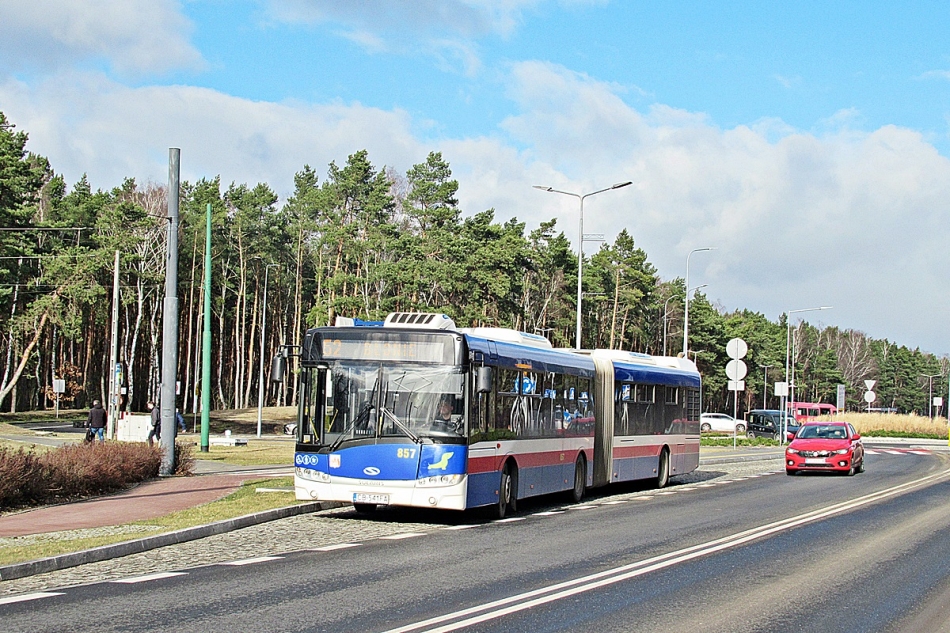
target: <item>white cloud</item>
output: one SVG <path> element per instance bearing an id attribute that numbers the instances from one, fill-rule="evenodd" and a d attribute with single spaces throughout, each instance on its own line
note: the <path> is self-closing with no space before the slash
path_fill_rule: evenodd
<path id="1" fill-rule="evenodd" d="M 172 0 L 150 0 L 146 2 L 129 2 L 125 0 L 97 0 L 93 3 L 70 0 L 5 0 L 0 8 L 0 73 L 13 73 L 27 71 L 43 71 L 75 65 L 84 61 L 104 61 L 114 70 L 128 74 L 159 73 L 182 67 L 200 67 L 201 56 L 188 40 L 192 27 L 181 11 L 180 1 Z"/>
<path id="2" fill-rule="evenodd" d="M 636 186 L 599 195 L 585 202 L 585 232 L 605 233 L 609 239 L 627 227 L 666 278 L 684 275 L 686 253 L 698 246 L 717 246 L 717 252 L 691 260 L 691 280 L 708 284 L 707 294 L 729 308 L 752 308 L 775 318 L 783 311 L 818 304 L 835 304 L 834 315 L 822 313 L 823 320 L 938 352 L 950 352 L 940 317 L 950 311 L 950 297 L 940 290 L 950 284 L 945 255 L 950 239 L 950 162 L 917 132 L 889 125 L 869 133 L 848 129 L 849 110 L 831 117 L 836 131 L 820 136 L 787 130 L 776 141 L 770 137 L 784 126 L 772 121 L 759 130 L 743 126 L 723 131 L 702 116 L 658 105 L 645 115 L 629 107 L 617 96 L 618 88 L 551 64 L 527 61 L 514 67 L 509 95 L 517 101 L 520 113 L 505 120 L 504 127 L 525 150 L 516 158 L 497 151 L 499 181 L 482 180 L 475 193 L 490 184 L 521 201 L 519 217 L 535 224 L 556 214 L 562 229 L 576 242 L 577 200 L 529 189 L 530 184 L 547 184 L 582 194 L 630 178 Z M 463 201 L 474 193 L 463 185 Z M 461 151 L 449 155 L 457 166 Z"/>
<path id="3" fill-rule="evenodd" d="M 793 130 L 780 121 L 770 120 L 723 130 L 702 114 L 657 105 L 642 113 L 630 107 L 618 96 L 623 89 L 549 63 L 525 62 L 512 66 L 508 93 L 518 109 L 493 136 L 420 140 L 413 131 L 424 127 L 406 113 L 341 103 L 318 105 L 249 101 L 206 89 L 179 86 L 128 88 L 98 74 L 56 75 L 32 86 L 12 79 L 0 84 L 0 109 L 31 137 L 29 150 L 48 156 L 71 184 L 87 171 L 93 187 L 110 188 L 126 177 L 163 182 L 167 176 L 167 147 L 182 147 L 182 177 L 189 180 L 221 174 L 223 182 L 269 183 L 281 197 L 291 193 L 293 175 L 306 162 L 323 174 L 328 164 L 365 147 L 377 168 L 389 165 L 402 172 L 433 150 L 442 151 L 460 182 L 459 199 L 467 215 L 494 207 L 500 221 L 516 216 L 533 228 L 551 217 L 576 244 L 577 199 L 534 190 L 535 183 L 583 193 L 629 179 L 635 185 L 593 197 L 585 201 L 585 232 L 604 233 L 609 240 L 626 227 L 666 279 L 683 275 L 687 253 L 695 247 L 714 246 L 719 250 L 691 258 L 690 283 L 708 283 L 705 294 L 728 308 L 751 308 L 775 319 L 783 310 L 834 304 L 821 320 L 939 353 L 950 352 L 943 321 L 950 310 L 950 279 L 945 254 L 950 243 L 950 162 L 917 132 L 893 126 L 862 133 L 841 125 L 821 136 Z"/>
<path id="4" fill-rule="evenodd" d="M 508 36 L 517 28 L 524 10 L 539 4 L 544 0 L 367 0 L 343 2 L 332 0 L 266 0 L 269 16 L 273 21 L 292 24 L 327 25 L 337 30 L 340 36 L 355 43 L 371 54 L 390 53 L 419 54 L 434 58 L 440 69 L 472 77 L 482 67 L 477 44 L 478 40 L 487 36 Z"/>
<path id="5" fill-rule="evenodd" d="M 392 37 L 405 38 L 406 34 L 417 36 L 447 32 L 467 38 L 479 37 L 491 33 L 508 34 L 517 26 L 521 13 L 525 8 L 539 4 L 541 0 L 357 0 L 346 2 L 331 0 L 267 0 L 271 14 L 275 20 L 293 23 L 336 23 L 355 29 L 387 34 Z"/>
<path id="6" fill-rule="evenodd" d="M 402 111 L 385 111 L 354 104 L 332 104 L 316 107 L 298 103 L 275 103 L 246 100 L 203 88 L 183 86 L 129 88 L 95 73 L 54 76 L 34 86 L 11 80 L 0 85 L 0 103 L 4 112 L 19 128 L 30 133 L 29 150 L 49 157 L 55 169 L 72 184 L 86 171 L 93 186 L 108 189 L 128 177 L 162 183 L 167 179 L 167 148 L 181 147 L 182 178 L 191 181 L 220 174 L 223 182 L 267 182 L 284 198 L 292 192 L 293 174 L 308 163 L 323 174 L 331 159 L 342 165 L 348 155 L 365 147 L 378 168 L 391 164 L 403 170 L 426 156 L 409 132 L 410 120 Z"/>
<path id="7" fill-rule="evenodd" d="M 917 79 L 935 79 L 950 80 L 950 70 L 931 70 L 933 71 L 928 71 L 921 74 Z"/>

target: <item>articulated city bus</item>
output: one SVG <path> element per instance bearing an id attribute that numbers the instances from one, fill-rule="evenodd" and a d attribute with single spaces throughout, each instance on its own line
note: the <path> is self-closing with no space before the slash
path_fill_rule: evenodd
<path id="1" fill-rule="evenodd" d="M 300 393 L 295 456 L 295 487 L 297 499 L 348 501 L 359 511 L 373 511 L 379 504 L 462 510 L 488 506 L 499 518 L 516 509 L 518 499 L 564 491 L 579 501 L 588 487 L 638 479 L 652 479 L 662 488 L 671 476 L 695 470 L 699 457 L 699 374 L 689 360 L 601 350 L 585 353 L 553 349 L 545 337 L 497 328 L 457 328 L 448 316 L 428 313 L 393 313 L 378 327 L 323 327 L 308 330 L 300 350 Z"/>

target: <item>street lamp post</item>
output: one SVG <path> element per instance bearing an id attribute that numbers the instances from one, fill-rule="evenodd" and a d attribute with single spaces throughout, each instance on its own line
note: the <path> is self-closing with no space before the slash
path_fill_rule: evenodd
<path id="1" fill-rule="evenodd" d="M 929 386 L 928 414 L 931 420 L 933 419 L 933 394 L 932 396 L 933 391 L 932 386 L 933 378 L 938 377 L 943 375 L 941 374 L 931 375 L 921 374 L 922 377 L 928 378 Z"/>
<path id="2" fill-rule="evenodd" d="M 789 353 L 791 336 L 790 333 L 790 315 L 794 313 L 799 313 L 824 310 L 833 308 L 830 306 L 823 306 L 821 307 L 793 310 L 786 311 L 787 338 L 786 341 L 786 355 L 785 372 L 786 392 L 790 396 L 782 396 L 781 402 L 782 412 L 780 416 L 782 423 L 782 430 L 780 442 L 784 444 L 785 438 L 785 428 L 787 427 L 788 403 L 794 403 L 794 390 L 792 386 L 792 381 L 789 380 L 789 362 L 790 358 Z"/>
<path id="3" fill-rule="evenodd" d="M 686 268 L 685 286 L 687 290 L 684 302 L 684 328 L 683 351 L 683 356 L 688 358 L 688 326 L 689 304 L 689 294 L 688 290 L 689 286 L 689 261 L 692 254 L 697 252 L 716 250 L 714 247 L 704 247 L 691 250 L 687 257 Z"/>
<path id="4" fill-rule="evenodd" d="M 265 265 L 265 280 L 262 307 L 261 337 L 259 371 L 259 390 L 257 420 L 257 438 L 261 438 L 262 432 L 262 412 L 264 396 L 264 362 L 265 350 L 264 352 L 267 306 L 268 273 L 270 268 L 280 266 L 277 264 L 274 263 Z"/>
<path id="5" fill-rule="evenodd" d="M 583 207 L 585 198 L 600 193 L 614 189 L 618 189 L 632 184 L 631 180 L 615 184 L 610 187 L 584 194 L 579 194 L 565 191 L 557 190 L 552 187 L 535 185 L 534 188 L 549 192 L 557 193 L 578 198 L 580 205 L 579 212 L 578 265 L 576 325 L 576 342 L 575 349 L 581 350 L 581 327 L 582 283 L 583 253 L 583 243 L 584 239 L 583 228 Z"/>
<path id="6" fill-rule="evenodd" d="M 667 325 L 668 321 L 667 317 L 668 311 L 668 302 L 677 296 L 673 295 L 667 299 L 664 304 L 663 331 L 663 355 L 667 356 Z M 709 284 L 702 284 L 687 291 L 687 296 L 694 291 L 707 286 Z"/>

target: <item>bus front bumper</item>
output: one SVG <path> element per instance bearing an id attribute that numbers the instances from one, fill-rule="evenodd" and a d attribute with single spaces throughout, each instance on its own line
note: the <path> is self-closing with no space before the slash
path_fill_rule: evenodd
<path id="1" fill-rule="evenodd" d="M 300 469 L 296 469 L 294 480 L 296 498 L 300 500 L 315 501 L 335 501 L 353 503 L 462 510 L 466 509 L 467 487 L 467 477 L 463 475 L 456 475 L 446 482 L 432 480 L 437 478 L 428 478 L 424 480 L 399 481 L 393 480 L 379 481 L 338 477 L 329 477 L 330 481 L 314 481 L 299 474 Z"/>

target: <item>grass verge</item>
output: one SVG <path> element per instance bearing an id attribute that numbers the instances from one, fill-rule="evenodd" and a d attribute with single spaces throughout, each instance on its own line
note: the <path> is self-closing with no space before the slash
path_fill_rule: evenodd
<path id="1" fill-rule="evenodd" d="M 289 478 L 259 479 L 245 482 L 238 490 L 223 499 L 154 519 L 105 528 L 80 530 L 6 538 L 0 538 L 0 565 L 14 564 L 123 542 L 234 518 L 258 512 L 302 503 L 295 500 L 293 492 L 277 492 L 259 493 L 255 490 L 260 487 L 273 488 L 293 487 L 293 480 Z"/>
<path id="2" fill-rule="evenodd" d="M 247 446 L 237 447 L 209 445 L 209 452 L 204 453 L 196 449 L 193 455 L 194 459 L 213 461 L 243 466 L 288 465 L 293 464 L 295 444 L 291 441 L 257 440 L 249 439 Z"/>

